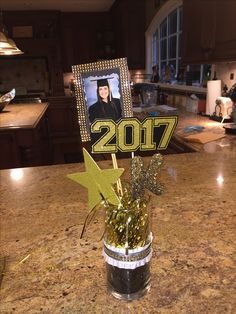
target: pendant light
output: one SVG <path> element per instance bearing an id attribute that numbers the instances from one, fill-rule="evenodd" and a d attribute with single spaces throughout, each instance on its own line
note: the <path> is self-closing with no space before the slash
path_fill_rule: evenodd
<path id="1" fill-rule="evenodd" d="M 24 53 L 18 48 L 13 40 L 8 38 L 8 42 L 10 46 L 11 44 L 11 48 L 9 49 L 0 48 L 0 56 L 3 55 L 8 55 L 6 56 L 15 55 L 19 55 Z"/>
<path id="2" fill-rule="evenodd" d="M 7 38 L 1 30 L 0 33 L 0 49 L 11 49 L 13 48 L 9 43 Z"/>
<path id="3" fill-rule="evenodd" d="M 3 14 L 1 9 L 0 16 L 0 56 L 7 55 L 16 55 L 23 54 L 23 52 L 17 47 L 15 43 L 12 39 L 8 38 L 8 32 L 3 22 Z"/>

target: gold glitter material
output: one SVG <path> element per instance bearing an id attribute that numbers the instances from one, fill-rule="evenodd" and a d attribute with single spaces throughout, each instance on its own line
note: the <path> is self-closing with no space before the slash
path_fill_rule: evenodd
<path id="1" fill-rule="evenodd" d="M 104 199 L 115 205 L 118 205 L 120 201 L 112 186 L 112 185 L 116 183 L 119 178 L 122 174 L 124 170 L 123 168 L 109 169 L 100 169 L 97 164 L 84 147 L 83 150 L 83 155 L 85 164 L 86 172 L 79 172 L 67 175 L 67 177 L 87 188 L 88 192 L 88 204 L 90 211 L 96 206 Z"/>
<path id="2" fill-rule="evenodd" d="M 106 227 L 105 234 L 105 242 L 110 245 L 120 248 L 132 249 L 145 246 L 147 243 L 150 232 L 150 213 L 147 207 L 148 200 L 144 198 L 144 189 L 146 188 L 158 195 L 162 194 L 163 187 L 158 180 L 160 169 L 163 162 L 163 157 L 159 154 L 155 154 L 151 159 L 148 169 L 145 172 L 142 158 L 137 156 L 132 158 L 131 167 L 131 185 L 123 183 L 123 195 L 120 199 L 121 203 L 117 206 L 113 206 L 105 201 L 106 218 L 105 223 Z"/>
<path id="3" fill-rule="evenodd" d="M 147 173 L 146 171 L 145 187 L 153 193 L 157 195 L 160 195 L 163 191 L 163 185 L 158 181 L 158 177 L 162 163 L 163 163 L 163 158 L 161 154 L 154 154 L 152 158 L 151 159 L 149 167 Z"/>
<path id="4" fill-rule="evenodd" d="M 118 248 L 132 249 L 145 246 L 148 242 L 148 237 L 150 233 L 150 215 L 149 211 L 147 207 L 148 200 L 144 198 L 140 199 L 134 200 L 133 199 L 129 185 L 123 183 L 123 189 L 124 193 L 121 198 L 121 202 L 119 206 L 114 206 L 110 204 L 106 203 L 105 204 L 106 217 L 105 222 L 105 234 L 104 239 L 107 244 L 114 246 Z"/>
<path id="5" fill-rule="evenodd" d="M 131 165 L 131 181 L 132 195 L 133 199 L 138 199 L 143 197 L 145 192 L 144 188 L 145 184 L 145 182 L 144 177 L 145 179 L 144 167 L 142 158 L 138 156 L 136 156 L 132 158 Z"/>
<path id="6" fill-rule="evenodd" d="M 147 206 L 149 199 L 144 197 L 145 188 L 158 195 L 162 193 L 163 187 L 158 180 L 160 169 L 163 162 L 163 157 L 159 154 L 155 154 L 151 159 L 147 171 L 145 171 L 142 158 L 137 156 L 132 158 L 131 167 L 131 183 L 122 182 L 123 195 L 117 194 L 117 187 L 113 187 L 118 196 L 120 203 L 116 205 L 110 203 L 108 198 L 104 198 L 97 207 L 92 209 L 88 215 L 84 224 L 81 236 L 82 237 L 94 214 L 98 209 L 98 207 L 103 208 L 105 212 L 105 228 L 103 237 L 106 244 L 110 245 L 117 248 L 121 248 L 127 250 L 146 246 L 150 241 L 150 211 Z"/>
<path id="7" fill-rule="evenodd" d="M 148 169 L 145 171 L 143 163 L 142 158 L 138 156 L 133 158 L 131 162 L 131 177 L 132 195 L 134 199 L 138 199 L 143 197 L 144 193 L 144 188 L 148 189 L 149 190 L 153 193 L 157 195 L 159 195 L 163 192 L 163 188 L 162 184 L 158 181 L 158 177 L 162 163 L 163 163 L 163 158 L 161 154 L 155 154 L 151 159 Z"/>

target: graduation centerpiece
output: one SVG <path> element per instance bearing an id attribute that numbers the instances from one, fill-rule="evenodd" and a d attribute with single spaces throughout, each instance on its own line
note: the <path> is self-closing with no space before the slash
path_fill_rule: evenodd
<path id="1" fill-rule="evenodd" d="M 105 212 L 105 217 L 103 243 L 103 255 L 106 263 L 108 288 L 115 297 L 128 300 L 136 299 L 144 295 L 150 288 L 150 262 L 152 254 L 152 234 L 150 226 L 150 211 L 148 205 L 149 198 L 144 194 L 146 189 L 157 195 L 162 194 L 163 188 L 159 180 L 159 174 L 163 159 L 160 154 L 155 153 L 157 149 L 166 149 L 177 122 L 177 116 L 147 118 L 142 122 L 132 116 L 132 107 L 129 86 L 126 59 L 117 59 L 72 67 L 76 83 L 76 92 L 82 141 L 92 140 L 91 150 L 93 154 L 101 154 L 108 153 L 112 155 L 113 169 L 100 169 L 87 150 L 83 149 L 84 159 L 86 171 L 67 175 L 71 179 L 88 188 L 88 206 L 90 210 L 89 216 L 99 205 Z M 126 169 L 118 168 L 116 157 L 116 151 L 131 152 L 130 165 L 130 182 L 124 182 L 120 177 Z M 149 166 L 145 169 L 143 159 L 138 156 L 134 156 L 134 152 L 154 150 L 154 156 L 150 159 Z M 94 111 L 92 106 L 96 106 L 96 110 L 101 105 L 108 116 L 103 117 L 98 109 L 99 116 L 90 120 L 89 113 Z M 98 79 L 100 84 L 93 85 L 96 97 L 92 94 L 91 84 Z M 112 110 L 105 108 L 112 105 L 115 110 L 115 118 L 112 114 Z M 121 118 L 116 115 L 121 109 Z M 115 77 L 117 82 L 111 82 Z M 86 226 L 85 222 L 82 235 Z M 105 81 L 102 85 L 100 80 Z"/>

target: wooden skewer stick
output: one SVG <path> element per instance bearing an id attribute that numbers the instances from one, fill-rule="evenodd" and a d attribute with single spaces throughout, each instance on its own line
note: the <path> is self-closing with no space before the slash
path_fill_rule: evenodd
<path id="1" fill-rule="evenodd" d="M 117 181 L 117 189 L 121 196 L 123 196 L 123 192 L 120 177 Z M 111 154 L 112 158 L 113 166 L 114 169 L 118 169 L 118 166 L 116 156 L 115 154 Z"/>

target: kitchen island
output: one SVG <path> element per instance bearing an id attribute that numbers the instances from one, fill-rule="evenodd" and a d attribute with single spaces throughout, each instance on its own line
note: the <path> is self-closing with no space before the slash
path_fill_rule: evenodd
<path id="1" fill-rule="evenodd" d="M 102 255 L 102 243 L 100 239 L 103 232 L 102 214 L 101 210 L 91 223 L 84 237 L 80 240 L 80 234 L 88 211 L 86 190 L 74 182 L 66 178 L 67 174 L 85 170 L 83 163 L 18 169 L 0 170 L 0 198 L 1 243 L 0 247 L 2 272 L 1 281 L 1 297 L 0 312 L 4 314 L 9 313 L 60 313 L 64 314 L 85 313 L 151 313 L 212 313 L 216 314 L 233 313 L 236 307 L 235 266 L 234 261 L 235 257 L 236 159 L 234 150 L 230 154 L 218 153 L 212 154 L 198 153 L 171 155 L 165 156 L 160 178 L 166 187 L 162 196 L 152 196 L 149 206 L 152 211 L 153 255 L 151 266 L 151 289 L 142 299 L 131 302 L 119 301 L 107 292 L 105 266 Z M 130 160 L 121 159 L 118 166 L 126 168 L 124 178 L 129 178 Z M 112 168 L 111 161 L 98 162 L 101 168 Z M 145 157 L 146 165 L 150 158 Z"/>
<path id="2" fill-rule="evenodd" d="M 1 148 L 0 161 L 0 169 L 13 168 L 25 166 L 39 166 L 45 164 L 50 164 L 50 155 L 49 130 L 46 112 L 48 107 L 47 103 L 21 103 L 17 104 L 8 104 L 0 114 L 0 144 Z"/>

